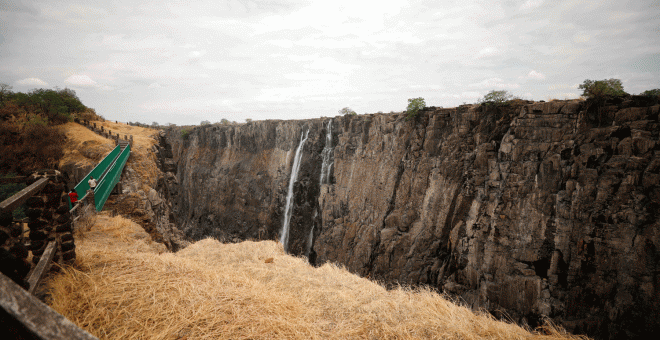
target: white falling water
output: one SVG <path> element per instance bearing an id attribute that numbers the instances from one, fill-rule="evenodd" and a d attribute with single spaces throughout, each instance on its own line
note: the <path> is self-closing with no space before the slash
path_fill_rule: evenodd
<path id="1" fill-rule="evenodd" d="M 307 243 L 305 256 L 308 258 L 310 257 L 313 239 L 314 225 L 313 223 L 308 237 Z M 315 210 L 314 212 L 313 221 L 317 219 L 316 218 L 318 215 L 318 210 Z"/>
<path id="2" fill-rule="evenodd" d="M 322 151 L 322 165 L 319 186 L 329 183 L 330 175 L 331 168 L 332 164 L 330 161 L 332 150 L 332 134 L 331 129 L 332 119 L 328 122 L 325 145 Z M 306 256 L 309 258 L 313 241 L 314 224 L 312 226 L 308 237 L 306 251 Z M 315 211 L 314 220 L 319 212 Z"/>
<path id="3" fill-rule="evenodd" d="M 280 242 L 282 243 L 285 250 L 287 249 L 288 245 L 289 225 L 292 213 L 293 191 L 294 184 L 297 178 L 302 156 L 302 149 L 304 144 L 308 137 L 309 129 L 308 129 L 303 139 L 302 133 L 301 136 L 301 141 L 296 151 L 290 179 L 286 201 L 283 225 L 282 230 Z"/>
<path id="4" fill-rule="evenodd" d="M 330 161 L 332 150 L 333 150 L 332 145 L 332 138 L 331 129 L 332 119 L 328 123 L 326 138 L 324 149 L 322 151 L 322 165 L 320 179 L 320 185 L 325 183 L 329 183 L 330 175 L 332 164 Z"/>

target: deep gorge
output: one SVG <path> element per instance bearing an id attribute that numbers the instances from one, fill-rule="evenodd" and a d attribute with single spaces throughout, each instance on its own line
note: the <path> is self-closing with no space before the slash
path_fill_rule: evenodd
<path id="1" fill-rule="evenodd" d="M 308 131 L 293 192 L 288 252 L 308 256 L 314 265 L 331 261 L 345 265 L 351 272 L 389 284 L 427 285 L 457 297 L 472 307 L 486 309 L 499 316 L 504 312 L 517 321 L 536 326 L 546 315 L 570 331 L 602 338 L 634 338 L 659 332 L 660 280 L 660 146 L 657 102 L 634 96 L 627 100 L 612 101 L 599 108 L 582 101 L 527 102 L 517 106 L 490 106 L 466 105 L 451 109 L 427 108 L 415 119 L 407 119 L 405 114 L 376 114 L 302 120 L 268 120 L 236 125 L 208 125 L 192 128 L 184 138 L 182 126 L 167 129 L 160 152 L 171 165 L 161 189 L 167 191 L 175 224 L 193 241 L 211 236 L 230 243 L 248 239 L 280 239 L 293 160 L 303 134 Z M 327 174 L 321 178 L 325 154 Z"/>

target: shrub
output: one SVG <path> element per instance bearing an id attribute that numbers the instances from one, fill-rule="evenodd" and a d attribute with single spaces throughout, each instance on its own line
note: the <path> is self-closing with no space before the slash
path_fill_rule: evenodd
<path id="1" fill-rule="evenodd" d="M 21 174 L 29 173 L 38 169 L 52 168 L 56 168 L 63 154 L 64 134 L 55 127 L 46 125 L 39 116 L 34 116 L 39 118 L 28 122 L 23 126 L 12 124 L 8 122 L 4 122 L 0 123 L 0 162 L 0 171 L 13 171 L 23 173 Z"/>
<path id="2" fill-rule="evenodd" d="M 408 99 L 408 105 L 406 110 L 407 116 L 407 120 L 412 118 L 416 118 L 418 115 L 419 111 L 423 109 L 426 106 L 425 101 L 422 97 L 418 97 L 420 98 L 412 98 Z"/>
<path id="3" fill-rule="evenodd" d="M 75 116 L 79 118 L 80 119 L 90 121 L 102 121 L 103 119 L 96 113 L 95 109 L 91 108 L 87 108 L 87 109 L 81 112 L 78 112 Z M 130 122 L 129 125 L 131 125 Z"/>
<path id="4" fill-rule="evenodd" d="M 652 97 L 660 97 L 660 89 L 654 89 L 650 90 L 647 90 L 645 91 L 640 94 L 641 96 Z"/>
<path id="5" fill-rule="evenodd" d="M 186 129 L 182 129 L 184 130 L 181 130 L 181 135 L 182 139 L 186 140 L 190 139 L 189 138 L 190 131 Z"/>
<path id="6" fill-rule="evenodd" d="M 348 107 L 345 107 L 338 111 L 339 114 L 344 115 L 357 115 L 357 113 Z"/>
<path id="7" fill-rule="evenodd" d="M 623 90 L 623 86 L 620 79 L 614 79 L 602 80 L 596 81 L 587 79 L 577 88 L 583 90 L 582 96 L 587 98 L 592 99 L 602 100 L 608 96 L 613 97 L 629 95 Z"/>
<path id="8" fill-rule="evenodd" d="M 201 121 L 200 125 L 209 125 L 212 123 L 208 120 L 203 120 L 205 121 Z"/>
<path id="9" fill-rule="evenodd" d="M 594 81 L 587 79 L 577 88 L 583 90 L 582 96 L 587 98 L 590 101 L 587 110 L 593 112 L 590 108 L 595 108 L 597 114 L 598 126 L 603 124 L 604 113 L 602 111 L 602 107 L 604 106 L 605 102 L 608 97 L 619 97 L 628 95 L 623 89 L 622 82 L 618 79 L 614 79 Z"/>
<path id="10" fill-rule="evenodd" d="M 221 123 L 224 125 L 229 124 L 229 120 L 225 118 L 223 118 L 222 120 L 221 118 Z"/>
<path id="11" fill-rule="evenodd" d="M 28 124 L 31 125 L 36 125 L 47 126 L 48 124 L 48 118 L 38 115 L 31 114 L 28 119 Z"/>
<path id="12" fill-rule="evenodd" d="M 480 104 L 484 105 L 488 105 L 492 104 L 499 105 L 503 104 L 511 100 L 518 99 L 513 95 L 505 90 L 498 91 L 492 90 L 484 96 L 479 102 Z"/>

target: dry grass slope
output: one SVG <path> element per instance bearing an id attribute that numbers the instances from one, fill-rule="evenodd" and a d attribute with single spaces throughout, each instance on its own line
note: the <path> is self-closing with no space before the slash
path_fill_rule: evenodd
<path id="1" fill-rule="evenodd" d="M 106 155 L 113 149 L 115 145 L 112 140 L 108 139 L 96 134 L 87 128 L 76 123 L 70 122 L 57 127 L 66 135 L 66 141 L 64 147 L 64 155 L 60 161 L 60 168 L 64 164 L 76 164 L 80 166 L 94 166 Z"/>
<path id="2" fill-rule="evenodd" d="M 484 314 L 475 314 L 468 309 L 454 305 L 442 296 L 427 290 L 396 289 L 388 291 L 378 284 L 356 276 L 334 265 L 313 268 L 304 259 L 290 256 L 283 252 L 281 245 L 272 241 L 223 244 L 211 239 L 202 240 L 177 253 L 168 253 L 162 245 L 153 242 L 141 228 L 127 219 L 99 214 L 86 230 L 77 231 L 78 257 L 75 267 L 65 269 L 49 283 L 52 307 L 80 326 L 102 339 L 426 339 L 578 339 L 553 329 L 546 330 L 550 335 L 533 334 L 515 325 L 499 322 Z"/>

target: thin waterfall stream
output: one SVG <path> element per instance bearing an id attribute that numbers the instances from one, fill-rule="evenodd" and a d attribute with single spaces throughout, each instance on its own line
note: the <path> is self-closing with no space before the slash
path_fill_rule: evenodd
<path id="1" fill-rule="evenodd" d="M 304 144 L 308 137 L 309 129 L 308 129 L 303 138 L 303 134 L 301 132 L 301 141 L 296 151 L 294 158 L 294 162 L 292 168 L 287 195 L 281 236 L 280 241 L 283 245 L 285 252 L 288 247 L 289 230 L 289 226 L 292 213 L 293 193 L 294 184 L 297 179 L 298 174 L 301 162 L 302 154 L 302 149 Z"/>
<path id="2" fill-rule="evenodd" d="M 329 184 L 331 167 L 332 167 L 331 156 L 333 148 L 332 145 L 332 119 L 330 119 L 328 123 L 326 136 L 325 143 L 324 147 L 322 151 L 322 164 L 320 177 L 319 184 L 320 188 L 323 184 Z M 309 258 L 311 250 L 313 243 L 314 224 L 312 224 L 308 238 L 307 243 L 306 252 L 305 256 Z M 315 211 L 314 221 L 318 215 L 318 211 Z"/>
<path id="3" fill-rule="evenodd" d="M 330 162 L 332 150 L 333 150 L 332 143 L 332 134 L 331 130 L 332 126 L 332 119 L 330 119 L 328 123 L 326 136 L 325 145 L 322 151 L 322 163 L 320 179 L 320 186 L 324 184 L 329 183 L 330 173 L 333 163 Z"/>

